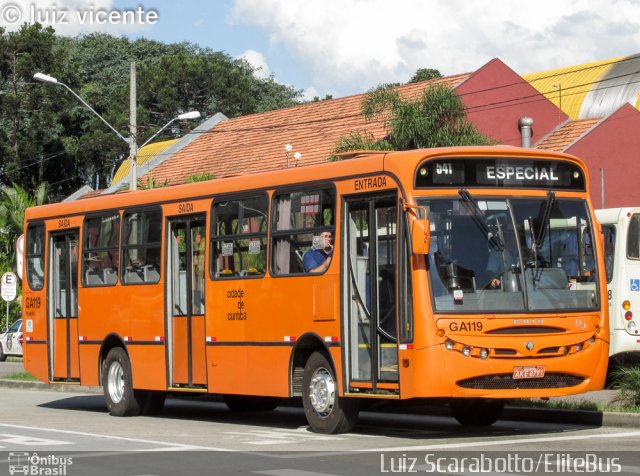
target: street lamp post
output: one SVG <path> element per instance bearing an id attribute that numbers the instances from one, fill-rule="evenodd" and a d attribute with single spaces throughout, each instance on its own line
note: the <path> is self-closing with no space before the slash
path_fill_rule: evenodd
<path id="1" fill-rule="evenodd" d="M 136 190 L 137 185 L 136 168 L 136 159 L 137 151 L 146 145 L 172 123 L 177 120 L 197 119 L 201 117 L 200 111 L 192 111 L 178 115 L 172 119 L 163 126 L 140 147 L 137 146 L 136 138 L 135 101 L 135 67 L 132 62 L 132 80 L 131 84 L 132 90 L 130 106 L 131 112 L 130 137 L 126 138 L 121 134 L 80 96 L 76 93 L 67 85 L 59 81 L 54 77 L 41 73 L 37 73 L 32 77 L 37 81 L 54 84 L 61 85 L 69 91 L 104 123 L 122 140 L 128 144 L 130 149 L 130 166 L 131 172 L 129 190 Z"/>

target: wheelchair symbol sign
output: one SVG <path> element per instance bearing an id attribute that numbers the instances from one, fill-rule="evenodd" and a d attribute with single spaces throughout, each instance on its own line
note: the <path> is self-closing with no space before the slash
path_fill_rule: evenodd
<path id="1" fill-rule="evenodd" d="M 630 282 L 630 291 L 640 291 L 640 279 L 631 279 Z"/>

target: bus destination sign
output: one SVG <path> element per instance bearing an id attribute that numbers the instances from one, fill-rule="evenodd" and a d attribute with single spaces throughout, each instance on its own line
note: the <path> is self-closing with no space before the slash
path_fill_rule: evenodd
<path id="1" fill-rule="evenodd" d="M 443 158 L 426 161 L 419 166 L 416 175 L 415 188 L 470 187 L 488 187 L 533 188 L 585 191 L 585 177 L 579 166 L 567 161 L 536 159 L 494 158 Z"/>

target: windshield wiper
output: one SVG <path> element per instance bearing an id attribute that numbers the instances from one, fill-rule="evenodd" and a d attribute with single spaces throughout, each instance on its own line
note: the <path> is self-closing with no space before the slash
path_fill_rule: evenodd
<path id="1" fill-rule="evenodd" d="M 535 239 L 535 249 L 537 250 L 541 248 L 544 237 L 550 225 L 550 217 L 552 208 L 555 201 L 555 192 L 549 190 L 547 197 L 547 199 L 543 213 L 542 220 L 540 224 L 540 228 L 537 235 Z"/>
<path id="2" fill-rule="evenodd" d="M 463 205 L 470 211 L 473 218 L 487 236 L 490 243 L 493 248 L 499 251 L 503 251 L 505 247 L 503 242 L 499 235 L 499 234 L 493 232 L 487 221 L 485 216 L 475 200 L 466 189 L 460 189 L 458 193 L 461 196 Z"/>

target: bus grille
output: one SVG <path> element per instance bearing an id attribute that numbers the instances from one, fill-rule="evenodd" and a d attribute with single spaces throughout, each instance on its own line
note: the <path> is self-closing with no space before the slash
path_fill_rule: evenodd
<path id="1" fill-rule="evenodd" d="M 463 388 L 492 390 L 509 389 L 536 389 L 561 388 L 577 386 L 585 380 L 577 375 L 558 373 L 548 373 L 544 377 L 535 379 L 526 379 L 514 380 L 511 374 L 497 374 L 471 378 L 459 381 L 457 384 Z"/>

